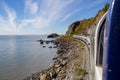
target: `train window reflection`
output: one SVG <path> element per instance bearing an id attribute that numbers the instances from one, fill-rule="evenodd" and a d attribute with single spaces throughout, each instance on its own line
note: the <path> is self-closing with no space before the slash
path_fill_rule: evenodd
<path id="1" fill-rule="evenodd" d="M 97 51 L 98 49 L 97 56 L 97 66 L 102 66 L 103 64 L 103 54 L 104 40 L 104 33 L 105 21 L 106 21 L 105 19 L 100 27 L 101 28 L 99 32 L 98 39 L 99 37 L 98 42 L 98 48 Z"/>

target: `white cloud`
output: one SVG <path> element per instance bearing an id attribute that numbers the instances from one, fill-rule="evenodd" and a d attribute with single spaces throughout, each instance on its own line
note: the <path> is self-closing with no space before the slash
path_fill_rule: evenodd
<path id="1" fill-rule="evenodd" d="M 62 22 L 68 19 L 70 17 L 79 11 L 81 11 L 86 9 L 93 8 L 93 7 L 96 7 L 96 5 L 101 4 L 103 2 L 102 0 L 94 1 L 91 4 L 89 4 L 86 6 L 86 5 L 83 5 L 81 4 L 81 7 L 79 7 L 79 8 L 71 12 L 70 12 L 64 16 L 60 21 Z M 85 3 L 83 0 L 80 1 L 81 3 Z M 90 1 L 91 2 L 91 1 Z M 89 7 L 88 7 L 89 6 Z"/>
<path id="2" fill-rule="evenodd" d="M 57 0 L 53 1 L 49 0 L 43 0 L 43 5 L 40 7 L 44 8 L 40 11 L 43 12 L 43 13 L 40 13 L 44 15 L 44 16 L 48 16 L 48 19 L 52 20 L 60 17 L 61 15 L 66 9 L 68 5 L 73 4 L 71 3 L 75 0 Z M 45 13 L 46 11 L 46 14 L 43 14 Z"/>
<path id="3" fill-rule="evenodd" d="M 20 34 L 21 32 L 22 31 L 17 29 L 17 24 L 15 20 L 16 20 L 17 16 L 15 11 L 9 7 L 8 6 L 8 5 L 4 3 L 3 6 L 5 11 L 7 15 L 7 19 L 6 19 L 1 16 L 0 17 L 0 23 L 1 21 L 0 28 L 0 34 Z"/>
<path id="4" fill-rule="evenodd" d="M 10 23 L 11 27 L 16 28 L 16 24 L 15 19 L 17 18 L 16 13 L 13 9 L 10 9 L 5 3 L 4 5 L 4 9 L 6 12 L 8 17 L 9 25 Z"/>
<path id="5" fill-rule="evenodd" d="M 59 20 L 62 22 L 66 20 L 73 15 L 79 11 L 81 10 L 78 9 L 74 11 L 70 13 L 69 13 L 64 17 L 62 18 L 64 19 Z"/>
<path id="6" fill-rule="evenodd" d="M 19 16 L 14 9 L 10 8 L 7 4 L 3 4 L 5 5 L 3 6 L 5 11 L 7 15 L 7 19 L 4 17 L 0 16 L 0 34 L 6 34 L 4 33 L 11 34 L 38 34 L 39 32 L 40 29 L 41 31 L 42 32 L 46 32 L 41 30 L 45 30 L 48 26 L 52 26 L 53 23 L 58 23 L 58 21 L 62 21 L 61 22 L 66 20 L 70 17 L 75 14 L 79 11 L 90 7 L 94 7 L 94 5 L 99 3 L 101 1 L 94 1 L 90 4 L 86 6 L 86 5 L 82 4 L 84 5 L 80 4 L 84 2 L 83 0 L 24 0 L 25 4 L 24 2 L 25 7 L 24 5 L 24 11 L 23 9 L 24 13 L 24 18 L 20 18 L 22 19 L 18 22 L 17 23 L 17 19 Z M 30 29 L 31 30 L 27 30 L 29 31 L 28 33 L 26 29 Z M 80 6 L 77 5 L 79 4 Z"/>
<path id="7" fill-rule="evenodd" d="M 38 4 L 36 0 L 25 0 L 25 11 L 24 9 L 25 13 L 29 13 L 30 12 L 32 14 L 36 14 L 38 11 Z"/>
<path id="8" fill-rule="evenodd" d="M 35 28 L 42 28 L 48 26 L 49 26 L 53 23 L 57 21 L 56 20 L 60 18 L 62 14 L 68 5 L 73 4 L 71 3 L 75 0 L 65 0 L 67 1 L 63 0 L 57 0 L 53 1 L 49 0 L 41 0 L 41 4 L 37 4 L 37 10 L 35 11 L 33 11 L 34 8 L 33 7 L 34 3 L 40 2 L 36 0 L 32 1 L 34 0 L 26 0 L 25 3 L 25 11 L 27 11 L 26 15 L 27 14 L 32 12 L 33 14 L 34 12 L 37 13 L 35 16 L 31 15 L 33 17 L 31 18 L 27 18 L 23 19 L 20 25 L 22 26 L 26 26 L 30 24 Z M 39 6 L 39 11 L 38 9 Z"/>
<path id="9" fill-rule="evenodd" d="M 8 16 L 9 21 L 11 22 L 15 20 L 17 18 L 16 13 L 13 9 L 10 9 L 5 3 L 4 5 L 4 9 L 6 12 Z"/>
<path id="10" fill-rule="evenodd" d="M 0 17 L 0 21 L 3 23 L 1 24 L 0 25 L 0 34 L 4 32 L 1 32 L 3 30 L 5 32 L 7 32 L 7 34 L 25 34 L 29 33 L 24 31 L 26 31 L 25 28 L 30 29 L 27 27 L 32 27 L 32 29 L 31 33 L 36 31 L 41 28 L 41 29 L 51 25 L 53 23 L 57 21 L 57 19 L 59 19 L 62 15 L 66 9 L 67 7 L 68 6 L 74 2 L 74 0 L 57 0 L 53 1 L 49 0 L 41 0 L 41 2 L 42 3 L 38 3 L 40 0 L 25 0 L 25 5 L 24 9 L 25 13 L 24 15 L 29 15 L 33 17 L 29 17 L 31 18 L 25 16 L 19 23 L 16 21 L 17 17 L 17 15 L 15 11 L 6 4 L 4 4 L 4 9 L 7 14 L 8 19 L 6 21 L 4 18 Z M 31 14 L 28 14 L 29 13 Z"/>

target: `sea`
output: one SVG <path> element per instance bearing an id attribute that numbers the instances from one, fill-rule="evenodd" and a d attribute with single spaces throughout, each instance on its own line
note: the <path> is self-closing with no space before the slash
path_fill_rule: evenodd
<path id="1" fill-rule="evenodd" d="M 33 73 L 36 73 L 48 68 L 49 68 L 50 64 L 54 63 L 53 62 L 53 58 L 56 54 L 56 49 L 54 48 L 49 48 L 49 46 L 53 46 L 55 45 L 51 43 L 49 44 L 43 43 L 45 44 L 41 44 L 35 40 L 39 40 L 41 39 L 46 40 L 50 40 L 52 39 L 48 39 L 46 35 L 0 35 L 0 80 L 22 80 Z M 46 46 L 44 49 L 43 46 Z"/>

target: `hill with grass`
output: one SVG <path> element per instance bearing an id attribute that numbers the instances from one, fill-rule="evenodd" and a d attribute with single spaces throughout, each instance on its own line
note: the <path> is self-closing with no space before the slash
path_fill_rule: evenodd
<path id="1" fill-rule="evenodd" d="M 77 21 L 73 23 L 68 27 L 68 31 L 66 33 L 67 36 L 70 36 L 74 34 L 87 35 L 89 35 L 92 31 L 93 28 L 95 28 L 101 17 L 108 11 L 109 5 L 107 2 L 105 6 L 102 10 L 99 10 L 95 17 L 92 17 L 88 19 L 80 20 L 82 21 Z"/>

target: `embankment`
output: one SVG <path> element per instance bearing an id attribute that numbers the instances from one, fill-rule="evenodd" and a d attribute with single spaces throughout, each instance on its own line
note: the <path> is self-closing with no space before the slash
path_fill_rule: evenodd
<path id="1" fill-rule="evenodd" d="M 71 37 L 61 36 L 63 37 L 58 38 L 54 41 L 52 42 L 57 46 L 57 50 L 56 54 L 58 55 L 54 58 L 53 57 L 54 62 L 51 66 L 50 64 L 50 68 L 42 71 L 42 72 L 37 73 L 32 75 L 29 77 L 23 80 L 85 80 L 85 75 L 86 77 L 87 73 L 84 69 L 83 71 L 84 67 L 83 69 L 83 60 L 85 56 L 84 54 L 86 53 L 86 49 L 82 42 L 79 41 Z"/>

